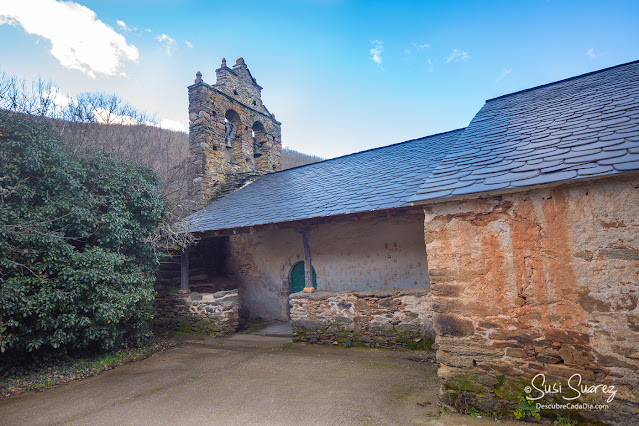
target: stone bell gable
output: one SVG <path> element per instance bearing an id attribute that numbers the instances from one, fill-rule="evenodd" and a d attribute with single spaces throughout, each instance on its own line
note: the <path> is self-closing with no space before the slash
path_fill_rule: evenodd
<path id="1" fill-rule="evenodd" d="M 213 200 L 229 193 L 262 175 L 281 169 L 281 125 L 262 103 L 261 94 L 262 87 L 258 85 L 241 57 L 231 69 L 223 58 L 220 68 L 216 70 L 216 84 L 211 85 L 204 82 L 200 71 L 196 75 L 195 83 L 188 87 L 189 109 L 190 156 L 188 168 L 189 178 L 189 197 L 193 202 L 196 209 L 203 207 Z"/>

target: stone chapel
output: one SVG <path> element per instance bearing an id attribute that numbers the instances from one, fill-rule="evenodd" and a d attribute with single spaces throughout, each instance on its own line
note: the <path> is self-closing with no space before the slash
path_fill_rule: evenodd
<path id="1" fill-rule="evenodd" d="M 608 410 L 582 412 L 587 419 L 616 424 L 639 424 L 639 286 L 639 60 L 488 99 L 466 127 L 281 171 L 280 124 L 261 103 L 260 88 L 240 57 L 231 70 L 223 60 L 214 85 L 203 83 L 200 73 L 189 91 L 192 195 L 202 208 L 180 222 L 182 227 L 200 239 L 182 254 L 182 290 L 192 289 L 189 303 L 209 318 L 220 315 L 290 321 L 295 340 L 314 343 L 351 344 L 374 347 L 408 347 L 436 342 L 442 402 L 453 403 L 460 392 L 472 397 L 476 408 L 496 414 L 510 411 L 534 376 L 543 373 L 556 384 L 577 374 L 589 385 L 594 383 L 616 386 L 615 402 L 588 394 L 580 402 L 611 405 Z M 209 294 L 199 294 L 198 279 L 205 280 Z M 234 288 L 223 287 L 225 277 L 234 283 Z M 563 402 L 556 395 L 545 402 Z"/>

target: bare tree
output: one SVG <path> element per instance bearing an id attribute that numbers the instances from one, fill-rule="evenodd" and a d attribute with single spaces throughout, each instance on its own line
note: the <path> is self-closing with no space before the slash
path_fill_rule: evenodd
<path id="1" fill-rule="evenodd" d="M 28 85 L 25 79 L 0 71 L 0 109 L 28 115 L 47 120 L 57 133 L 67 141 L 70 151 L 75 152 L 97 148 L 106 150 L 122 160 L 133 162 L 154 170 L 160 178 L 160 191 L 169 203 L 168 209 L 177 220 L 187 213 L 186 162 L 188 155 L 188 135 L 184 133 L 161 129 L 154 115 L 150 115 L 135 108 L 115 94 L 99 93 L 81 93 L 75 99 L 61 94 L 59 88 L 51 82 L 39 78 Z"/>
<path id="2" fill-rule="evenodd" d="M 47 120 L 57 133 L 67 141 L 71 150 L 76 152 L 93 148 L 103 149 L 123 160 L 133 162 L 154 170 L 160 178 L 160 192 L 169 201 L 168 208 L 172 219 L 179 220 L 192 210 L 192 204 L 188 198 L 186 166 L 189 154 L 188 134 L 159 128 L 156 117 L 140 111 L 115 94 L 82 92 L 75 99 L 61 93 L 58 87 L 51 82 L 39 78 L 28 85 L 25 79 L 0 72 L 0 109 L 27 114 Z M 322 158 L 283 148 L 282 161 L 284 169 L 320 161 Z"/>

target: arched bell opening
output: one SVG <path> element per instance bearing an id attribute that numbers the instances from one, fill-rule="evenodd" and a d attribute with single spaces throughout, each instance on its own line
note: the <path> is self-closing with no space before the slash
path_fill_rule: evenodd
<path id="1" fill-rule="evenodd" d="M 233 142 L 237 137 L 236 132 L 240 128 L 241 124 L 240 116 L 235 110 L 230 109 L 226 111 L 224 120 L 225 124 L 225 136 L 226 148 L 232 148 Z"/>
<path id="2" fill-rule="evenodd" d="M 262 150 L 264 145 L 267 141 L 267 135 L 263 125 L 260 121 L 255 121 L 252 127 L 253 154 L 254 158 L 262 157 Z"/>

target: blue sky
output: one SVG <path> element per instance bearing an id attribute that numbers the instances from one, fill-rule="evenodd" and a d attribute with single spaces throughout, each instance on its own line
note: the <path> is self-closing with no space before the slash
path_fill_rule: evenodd
<path id="1" fill-rule="evenodd" d="M 52 0 L 1 0 L 0 5 L 0 70 L 30 79 L 40 76 L 54 81 L 62 91 L 72 96 L 85 91 L 114 92 L 137 108 L 155 114 L 168 125 L 187 125 L 187 86 L 193 83 L 196 71 L 201 71 L 205 82 L 213 84 L 223 56 L 231 64 L 241 55 L 262 88 L 263 103 L 282 123 L 283 144 L 287 147 L 328 158 L 466 126 L 486 99 L 614 65 L 639 59 L 639 1 L 552 1 L 530 0 L 506 1 L 351 1 L 329 0 L 250 1 L 126 0 L 59 2 Z"/>

